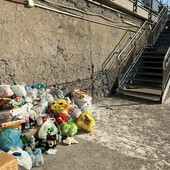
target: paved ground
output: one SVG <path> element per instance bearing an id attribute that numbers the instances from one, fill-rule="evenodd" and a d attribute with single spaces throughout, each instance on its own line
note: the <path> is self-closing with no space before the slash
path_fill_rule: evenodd
<path id="1" fill-rule="evenodd" d="M 135 99 L 131 99 L 124 97 L 115 97 L 111 98 L 106 98 L 96 101 L 100 115 L 96 130 L 91 134 L 80 134 L 76 135 L 76 138 L 79 142 L 79 144 L 68 146 L 57 145 L 58 151 L 56 155 L 44 155 L 45 163 L 44 167 L 34 168 L 32 170 L 55 170 L 59 169 L 64 170 L 131 170 L 170 170 L 170 102 L 163 104 L 156 104 L 151 102 L 147 102 Z"/>

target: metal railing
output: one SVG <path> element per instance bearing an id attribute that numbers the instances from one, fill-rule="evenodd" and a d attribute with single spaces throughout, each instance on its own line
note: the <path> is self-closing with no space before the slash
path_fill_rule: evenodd
<path id="1" fill-rule="evenodd" d="M 152 46 L 155 42 L 160 34 L 160 33 L 164 27 L 167 21 L 167 14 L 168 10 L 166 6 L 164 6 L 164 7 L 159 14 L 155 20 L 152 26 L 153 29 L 152 30 L 148 38 L 148 45 Z"/>
<path id="2" fill-rule="evenodd" d="M 145 22 L 134 36 L 125 47 L 119 54 L 117 57 L 118 75 L 118 84 L 120 84 L 120 82 L 125 75 L 125 74 L 131 65 L 134 61 L 137 56 L 144 47 L 146 47 L 147 43 L 148 31 L 148 21 L 145 21 Z"/>
<path id="3" fill-rule="evenodd" d="M 162 30 L 162 26 L 159 25 L 165 23 L 165 21 L 164 21 L 167 16 L 167 9 L 165 5 L 164 7 L 161 11 L 156 20 L 157 22 L 155 25 L 155 21 L 152 25 L 150 22 L 146 21 L 145 22 L 134 36 L 131 40 L 126 46 L 119 54 L 117 57 L 118 77 L 118 84 L 119 86 L 122 80 L 123 80 L 131 66 L 134 62 L 145 47 L 148 46 L 148 40 L 152 45 L 153 43 Z M 152 36 L 156 36 L 154 37 L 152 39 Z M 148 38 L 149 35 L 149 40 Z"/>
<path id="4" fill-rule="evenodd" d="M 126 44 L 130 41 L 133 35 L 128 31 L 126 31 L 122 36 L 119 41 L 115 47 L 104 62 L 103 61 L 102 67 L 102 71 L 104 76 L 105 74 L 107 82 L 107 87 L 109 91 L 111 90 L 115 83 L 116 85 L 117 83 L 117 59 L 116 61 L 117 56 L 121 51 L 121 50 L 125 48 Z M 116 82 L 115 79 L 112 78 L 114 77 L 116 78 Z"/>
<path id="5" fill-rule="evenodd" d="M 148 12 L 148 19 L 152 19 L 152 16 L 156 14 L 156 15 L 160 12 L 162 7 L 163 7 L 161 2 L 158 0 L 130 0 L 133 4 L 133 11 L 136 12 L 138 11 L 138 8 L 142 8 L 144 10 Z"/>
<path id="6" fill-rule="evenodd" d="M 163 63 L 163 74 L 162 87 L 162 91 L 163 93 L 165 89 L 167 84 L 170 77 L 170 46 L 165 56 Z"/>

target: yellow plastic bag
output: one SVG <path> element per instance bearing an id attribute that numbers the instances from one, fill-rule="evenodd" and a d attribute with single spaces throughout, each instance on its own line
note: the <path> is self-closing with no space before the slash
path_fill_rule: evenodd
<path id="1" fill-rule="evenodd" d="M 70 110 L 70 106 L 68 102 L 67 101 L 63 99 L 59 99 L 59 100 L 53 102 L 50 106 L 51 110 L 53 110 L 56 114 L 60 114 L 63 113 L 68 114 L 69 110 Z"/>
<path id="2" fill-rule="evenodd" d="M 86 108 L 86 111 L 81 114 L 78 118 L 76 122 L 76 124 L 79 128 L 88 132 L 92 132 L 94 129 L 96 124 L 94 119 L 91 113 L 90 114 Z"/>

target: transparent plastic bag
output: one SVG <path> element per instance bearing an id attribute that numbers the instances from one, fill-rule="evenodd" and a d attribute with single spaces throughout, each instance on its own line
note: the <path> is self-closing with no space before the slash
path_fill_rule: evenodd
<path id="1" fill-rule="evenodd" d="M 22 155 L 18 156 L 15 156 L 17 159 L 19 167 L 19 169 L 23 170 L 27 169 L 25 170 L 30 170 L 32 167 L 32 161 L 30 156 L 27 152 L 22 150 L 21 148 L 17 147 L 12 149 L 7 153 L 15 155 L 15 153 L 19 153 Z"/>

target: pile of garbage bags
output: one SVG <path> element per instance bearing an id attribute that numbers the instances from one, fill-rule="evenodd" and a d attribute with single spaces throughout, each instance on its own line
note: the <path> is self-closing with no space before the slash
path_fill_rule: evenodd
<path id="1" fill-rule="evenodd" d="M 76 89 L 68 95 L 64 95 L 63 91 L 53 88 L 47 88 L 45 84 L 38 83 L 31 86 L 27 86 L 24 83 L 16 85 L 0 85 L 0 150 L 2 150 L 17 157 L 19 166 L 29 169 L 34 166 L 40 166 L 44 164 L 42 153 L 52 154 L 56 153 L 55 147 L 61 142 L 65 144 L 79 143 L 73 137 L 81 130 L 88 132 L 92 132 L 95 128 L 98 117 L 97 109 L 92 103 L 92 97 L 88 94 L 82 91 L 83 90 Z M 38 135 L 29 137 L 27 135 L 32 128 L 38 128 Z"/>

